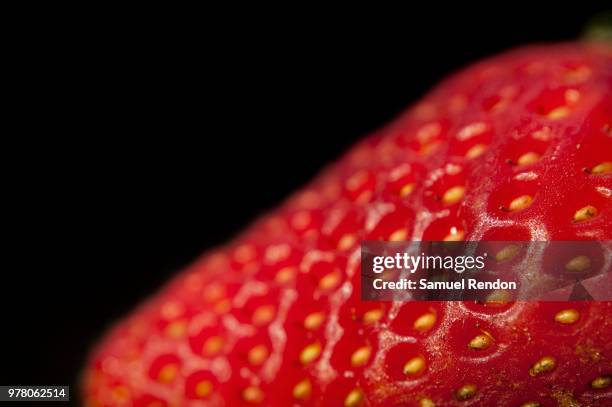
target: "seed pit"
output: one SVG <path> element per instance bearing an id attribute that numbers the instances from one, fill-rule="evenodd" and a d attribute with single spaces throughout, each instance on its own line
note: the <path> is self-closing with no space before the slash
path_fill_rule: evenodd
<path id="1" fill-rule="evenodd" d="M 539 182 L 538 178 L 528 177 L 520 178 L 514 177 L 511 181 L 501 185 L 491 195 L 489 202 L 489 207 L 491 212 L 496 212 L 505 218 L 510 215 L 517 216 L 531 207 L 537 199 L 537 193 L 539 186 Z M 501 240 L 508 240 L 506 238 Z"/>
<path id="2" fill-rule="evenodd" d="M 212 373 L 208 371 L 201 370 L 193 373 L 188 376 L 185 381 L 185 390 L 187 398 L 192 399 L 207 399 L 213 392 L 218 383 Z"/>
<path id="3" fill-rule="evenodd" d="M 443 168 L 433 171 L 432 176 L 436 180 L 430 185 L 426 184 L 426 188 L 423 193 L 423 202 L 427 208 L 433 211 L 438 211 L 449 206 L 459 203 L 464 199 L 465 195 L 469 190 L 468 185 L 466 185 L 466 178 L 463 166 L 455 164 L 449 164 Z"/>
<path id="4" fill-rule="evenodd" d="M 414 137 L 408 143 L 410 149 L 411 149 L 420 155 L 425 156 L 429 155 L 434 152 L 437 148 L 441 146 L 443 137 L 446 132 L 447 125 L 444 123 L 435 121 L 426 124 L 417 129 Z"/>
<path id="5" fill-rule="evenodd" d="M 373 225 L 373 229 L 364 237 L 368 240 L 379 240 L 394 241 L 405 240 L 409 238 L 413 228 L 414 214 L 409 208 L 397 205 L 399 206 L 395 208 L 392 211 L 385 214 Z"/>
<path id="6" fill-rule="evenodd" d="M 461 241 L 465 239 L 467 233 L 462 221 L 460 221 L 453 216 L 449 216 L 441 219 L 436 220 L 430 224 L 423 234 L 423 240 L 432 241 Z"/>
<path id="7" fill-rule="evenodd" d="M 420 378 L 427 370 L 426 356 L 416 344 L 401 343 L 390 349 L 385 359 L 385 368 L 391 379 L 399 381 L 414 380 Z"/>
<path id="8" fill-rule="evenodd" d="M 560 88 L 548 89 L 544 91 L 530 103 L 528 104 L 528 108 L 534 112 L 550 120 L 558 120 L 566 117 L 570 115 L 573 109 L 579 102 L 581 98 L 580 92 L 574 88 L 558 87 Z"/>
<path id="9" fill-rule="evenodd" d="M 173 354 L 165 354 L 157 357 L 151 364 L 149 371 L 149 376 L 154 380 L 164 384 L 168 384 L 174 381 L 178 377 L 181 363 L 179 357 Z"/>
<path id="10" fill-rule="evenodd" d="M 451 350 L 461 357 L 467 359 L 480 357 L 490 355 L 496 351 L 496 339 L 497 335 L 492 327 L 484 320 L 479 318 L 468 324 L 460 323 L 456 323 L 451 326 L 448 335 L 448 343 L 451 344 Z"/>
<path id="11" fill-rule="evenodd" d="M 449 152 L 453 156 L 458 157 L 462 157 L 469 160 L 475 159 L 485 153 L 492 141 L 494 132 L 491 124 L 484 122 L 475 122 L 467 125 L 460 129 L 455 136 L 451 139 Z"/>
<path id="12" fill-rule="evenodd" d="M 442 309 L 434 303 L 420 302 L 411 302 L 401 308 L 397 316 L 392 322 L 391 329 L 395 332 L 402 335 L 428 335 L 439 326 L 443 317 Z"/>
<path id="13" fill-rule="evenodd" d="M 417 186 L 417 180 L 424 178 L 423 177 L 424 169 L 421 165 L 403 163 L 390 170 L 386 175 L 383 193 L 390 198 L 398 197 L 403 198 L 409 197 L 413 192 Z"/>

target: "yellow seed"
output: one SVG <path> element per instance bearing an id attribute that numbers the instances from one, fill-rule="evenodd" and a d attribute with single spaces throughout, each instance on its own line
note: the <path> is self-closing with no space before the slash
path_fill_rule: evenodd
<path id="1" fill-rule="evenodd" d="M 373 195 L 373 194 L 372 190 L 366 190 L 362 192 L 361 192 L 355 200 L 355 203 L 359 205 L 363 205 L 369 202 Z"/>
<path id="2" fill-rule="evenodd" d="M 295 267 L 284 267 L 278 271 L 275 277 L 275 281 L 280 284 L 285 284 L 291 281 L 295 278 L 296 272 L 297 274 Z"/>
<path id="3" fill-rule="evenodd" d="M 461 387 L 455 391 L 455 396 L 457 400 L 462 401 L 467 400 L 471 398 L 475 395 L 477 391 L 477 387 L 475 385 L 471 384 L 466 384 Z"/>
<path id="4" fill-rule="evenodd" d="M 199 382 L 198 382 L 195 388 L 195 392 L 197 396 L 202 398 L 207 397 L 211 394 L 213 387 L 212 383 L 208 380 L 203 380 Z"/>
<path id="5" fill-rule="evenodd" d="M 423 332 L 428 330 L 432 328 L 436 321 L 436 316 L 435 314 L 430 312 L 431 313 L 426 313 L 417 318 L 414 323 L 413 326 L 417 331 Z"/>
<path id="6" fill-rule="evenodd" d="M 502 306 L 506 304 L 511 300 L 512 296 L 509 291 L 505 290 L 495 290 L 487 295 L 485 304 L 488 306 L 499 307 L 497 306 Z"/>
<path id="7" fill-rule="evenodd" d="M 450 205 L 455 203 L 459 201 L 464 197 L 466 189 L 464 186 L 456 186 L 447 190 L 444 194 L 442 198 L 442 202 L 446 205 Z"/>
<path id="8" fill-rule="evenodd" d="M 305 347 L 300 354 L 299 359 L 300 357 L 300 361 L 304 366 L 312 362 L 318 358 L 321 354 L 322 348 L 320 343 L 316 342 Z"/>
<path id="9" fill-rule="evenodd" d="M 540 403 L 530 401 L 530 402 L 523 403 L 520 407 L 539 407 L 541 406 Z"/>
<path id="10" fill-rule="evenodd" d="M 120 385 L 115 387 L 112 390 L 112 395 L 115 399 L 116 401 L 120 402 L 124 402 L 128 400 L 130 396 L 130 390 L 125 386 Z"/>
<path id="11" fill-rule="evenodd" d="M 597 389 L 603 389 L 608 387 L 612 382 L 612 378 L 609 376 L 601 376 L 594 379 L 591 383 L 591 387 Z"/>
<path id="12" fill-rule="evenodd" d="M 419 407 L 436 407 L 435 403 L 430 399 L 428 398 L 422 398 L 419 403 Z"/>
<path id="13" fill-rule="evenodd" d="M 540 159 L 540 155 L 534 152 L 527 152 L 519 157 L 517 161 L 517 165 L 523 166 L 532 164 L 536 162 Z"/>
<path id="14" fill-rule="evenodd" d="M 265 396 L 263 392 L 260 388 L 253 386 L 249 386 L 242 391 L 242 396 L 243 400 L 249 403 L 256 404 L 263 402 Z"/>
<path id="15" fill-rule="evenodd" d="M 400 189 L 399 195 L 400 193 L 400 197 L 406 197 L 411 194 L 415 187 L 415 185 L 414 183 L 410 183 L 405 185 Z"/>
<path id="16" fill-rule="evenodd" d="M 582 255 L 572 258 L 565 266 L 565 270 L 572 272 L 581 272 L 586 270 L 591 267 L 591 262 L 589 257 Z"/>
<path id="17" fill-rule="evenodd" d="M 423 357 L 419 356 L 418 356 L 411 359 L 404 365 L 403 369 L 403 373 L 407 375 L 413 375 L 419 373 L 424 370 L 425 366 L 425 361 Z"/>
<path id="18" fill-rule="evenodd" d="M 222 285 L 216 284 L 214 284 L 209 286 L 204 290 L 203 295 L 204 300 L 208 302 L 215 302 L 221 300 L 225 294 L 225 289 Z"/>
<path id="19" fill-rule="evenodd" d="M 352 247 L 356 241 L 356 239 L 355 235 L 351 234 L 344 234 L 339 241 L 337 246 L 338 250 L 346 250 Z"/>
<path id="20" fill-rule="evenodd" d="M 463 230 L 460 230 L 455 227 L 451 227 L 450 232 L 450 233 L 445 236 L 443 240 L 446 241 L 461 241 L 464 239 L 465 233 Z"/>
<path id="21" fill-rule="evenodd" d="M 310 381 L 311 380 L 305 379 L 297 383 L 293 389 L 293 397 L 299 400 L 305 400 L 309 398 L 311 394 L 312 390 L 312 385 Z"/>
<path id="22" fill-rule="evenodd" d="M 533 200 L 533 198 L 529 195 L 521 195 L 510 202 L 508 209 L 513 212 L 525 209 L 530 206 Z"/>
<path id="23" fill-rule="evenodd" d="M 392 242 L 399 241 L 405 241 L 407 238 L 407 230 L 404 228 L 397 230 L 390 235 L 388 240 Z"/>
<path id="24" fill-rule="evenodd" d="M 173 381 L 177 375 L 178 371 L 178 365 L 174 363 L 173 363 L 165 365 L 163 368 L 161 368 L 158 374 L 158 381 L 162 383 L 169 383 Z"/>
<path id="25" fill-rule="evenodd" d="M 499 263 L 500 262 L 512 259 L 513 258 L 518 254 L 520 250 L 520 246 L 513 244 L 511 244 L 506 246 L 496 253 L 496 259 Z"/>
<path id="26" fill-rule="evenodd" d="M 574 221 L 576 222 L 580 222 L 584 221 L 589 220 L 597 215 L 598 211 L 595 207 L 591 205 L 587 205 L 576 211 L 574 215 Z"/>
<path id="27" fill-rule="evenodd" d="M 475 349 L 480 350 L 485 349 L 489 347 L 493 341 L 492 337 L 490 335 L 486 334 L 480 334 L 476 336 L 469 342 L 468 347 L 472 349 Z"/>
<path id="28" fill-rule="evenodd" d="M 367 346 L 362 346 L 352 353 L 351 358 L 351 366 L 357 367 L 365 365 L 368 361 L 371 355 L 371 348 Z"/>
<path id="29" fill-rule="evenodd" d="M 612 172 L 612 162 L 607 161 L 609 162 L 603 162 L 599 164 L 592 168 L 591 173 L 594 174 L 607 174 Z"/>
<path id="30" fill-rule="evenodd" d="M 565 99 L 568 104 L 574 104 L 578 102 L 581 96 L 579 91 L 575 89 L 569 89 L 565 91 L 564 95 Z"/>
<path id="31" fill-rule="evenodd" d="M 364 313 L 363 318 L 363 323 L 367 325 L 372 324 L 380 320 L 382 317 L 384 313 L 382 309 L 378 308 L 367 311 L 367 312 Z"/>
<path id="32" fill-rule="evenodd" d="M 537 140 L 543 141 L 547 141 L 550 140 L 551 136 L 551 131 L 550 127 L 546 126 L 544 126 L 544 127 L 531 133 L 531 137 Z"/>
<path id="33" fill-rule="evenodd" d="M 359 388 L 355 388 L 348 394 L 344 401 L 344 406 L 347 407 L 356 407 L 361 405 L 363 401 L 364 397 L 363 391 Z"/>
<path id="34" fill-rule="evenodd" d="M 182 320 L 178 320 L 180 321 L 175 321 L 169 324 L 165 329 L 166 335 L 172 338 L 179 338 L 184 336 L 186 332 L 187 327 L 187 323 Z"/>
<path id="35" fill-rule="evenodd" d="M 532 377 L 540 374 L 546 372 L 550 371 L 554 369 L 556 364 L 554 358 L 549 356 L 545 356 L 537 362 L 530 368 L 529 373 Z"/>
<path id="36" fill-rule="evenodd" d="M 564 324 L 572 324 L 576 322 L 579 318 L 580 316 L 578 311 L 574 309 L 567 309 L 560 311 L 555 315 L 554 320 L 559 323 Z"/>
<path id="37" fill-rule="evenodd" d="M 319 328 L 325 320 L 325 314 L 321 312 L 314 312 L 308 315 L 307 315 L 305 319 L 304 320 L 304 327 L 308 330 L 315 330 Z"/>
<path id="38" fill-rule="evenodd" d="M 272 321 L 275 315 L 275 307 L 271 305 L 262 305 L 255 310 L 252 317 L 252 323 L 256 326 L 262 326 L 267 324 Z"/>
<path id="39" fill-rule="evenodd" d="M 250 349 L 247 356 L 249 363 L 256 366 L 261 365 L 265 361 L 268 356 L 268 352 L 267 348 L 263 345 L 258 345 Z"/>
<path id="40" fill-rule="evenodd" d="M 550 111 L 546 116 L 549 119 L 553 120 L 557 120 L 565 117 L 569 115 L 570 111 L 570 109 L 566 106 L 560 106 Z"/>
<path id="41" fill-rule="evenodd" d="M 473 159 L 481 155 L 487 150 L 487 146 L 483 144 L 476 144 L 468 150 L 465 156 L 468 159 Z"/>
<path id="42" fill-rule="evenodd" d="M 432 153 L 442 144 L 440 141 L 434 141 L 424 144 L 422 144 L 418 153 L 424 156 L 430 155 Z"/>
<path id="43" fill-rule="evenodd" d="M 221 300 L 215 304 L 213 308 L 215 312 L 220 313 L 218 314 L 223 314 L 227 312 L 231 309 L 231 302 L 230 300 L 226 298 Z"/>
<path id="44" fill-rule="evenodd" d="M 206 340 L 203 346 L 203 354 L 206 356 L 212 356 L 220 352 L 224 345 L 224 341 L 222 337 L 218 336 L 213 336 Z"/>
<path id="45" fill-rule="evenodd" d="M 334 289 L 339 283 L 341 278 L 340 272 L 339 271 L 336 271 L 329 273 L 320 279 L 319 283 L 319 286 L 321 289 L 326 291 Z"/>

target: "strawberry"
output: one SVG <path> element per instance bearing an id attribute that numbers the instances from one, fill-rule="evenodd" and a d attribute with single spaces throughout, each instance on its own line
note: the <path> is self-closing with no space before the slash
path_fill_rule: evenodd
<path id="1" fill-rule="evenodd" d="M 389 125 L 359 143 L 338 162 L 277 209 L 256 222 L 231 243 L 206 254 L 111 331 L 92 356 L 84 378 L 84 394 L 89 406 L 288 406 L 292 405 L 367 406 L 612 406 L 612 302 L 508 302 L 494 296 L 488 302 L 361 302 L 359 295 L 360 240 L 612 240 L 612 47 L 579 43 L 524 48 L 481 62 L 451 77 Z"/>

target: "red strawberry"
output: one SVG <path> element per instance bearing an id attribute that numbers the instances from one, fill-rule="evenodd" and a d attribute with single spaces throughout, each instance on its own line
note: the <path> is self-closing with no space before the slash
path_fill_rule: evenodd
<path id="1" fill-rule="evenodd" d="M 366 239 L 403 240 L 612 240 L 612 47 L 601 45 L 569 44 L 521 49 L 477 64 L 449 79 L 391 124 L 355 146 L 345 157 L 272 213 L 262 218 L 231 244 L 208 253 L 113 330 L 95 352 L 85 376 L 85 396 L 90 406 L 239 406 L 243 405 L 408 406 L 612 406 L 612 302 L 505 303 L 497 300 L 482 304 L 466 302 L 382 303 L 359 301 L 359 241 Z"/>

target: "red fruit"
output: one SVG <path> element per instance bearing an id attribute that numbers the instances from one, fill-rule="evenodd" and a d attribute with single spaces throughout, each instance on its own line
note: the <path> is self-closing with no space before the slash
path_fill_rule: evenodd
<path id="1" fill-rule="evenodd" d="M 365 239 L 418 240 L 612 240 L 612 47 L 601 45 L 569 44 L 521 49 L 477 64 L 447 80 L 397 120 L 355 146 L 345 157 L 272 213 L 262 218 L 232 243 L 207 254 L 111 331 L 94 354 L 85 376 L 85 399 L 93 406 L 161 406 L 254 405 L 279 406 L 305 405 L 346 406 L 612 406 L 612 302 L 492 303 L 483 304 L 454 302 L 386 303 L 359 301 L 359 241 Z"/>

